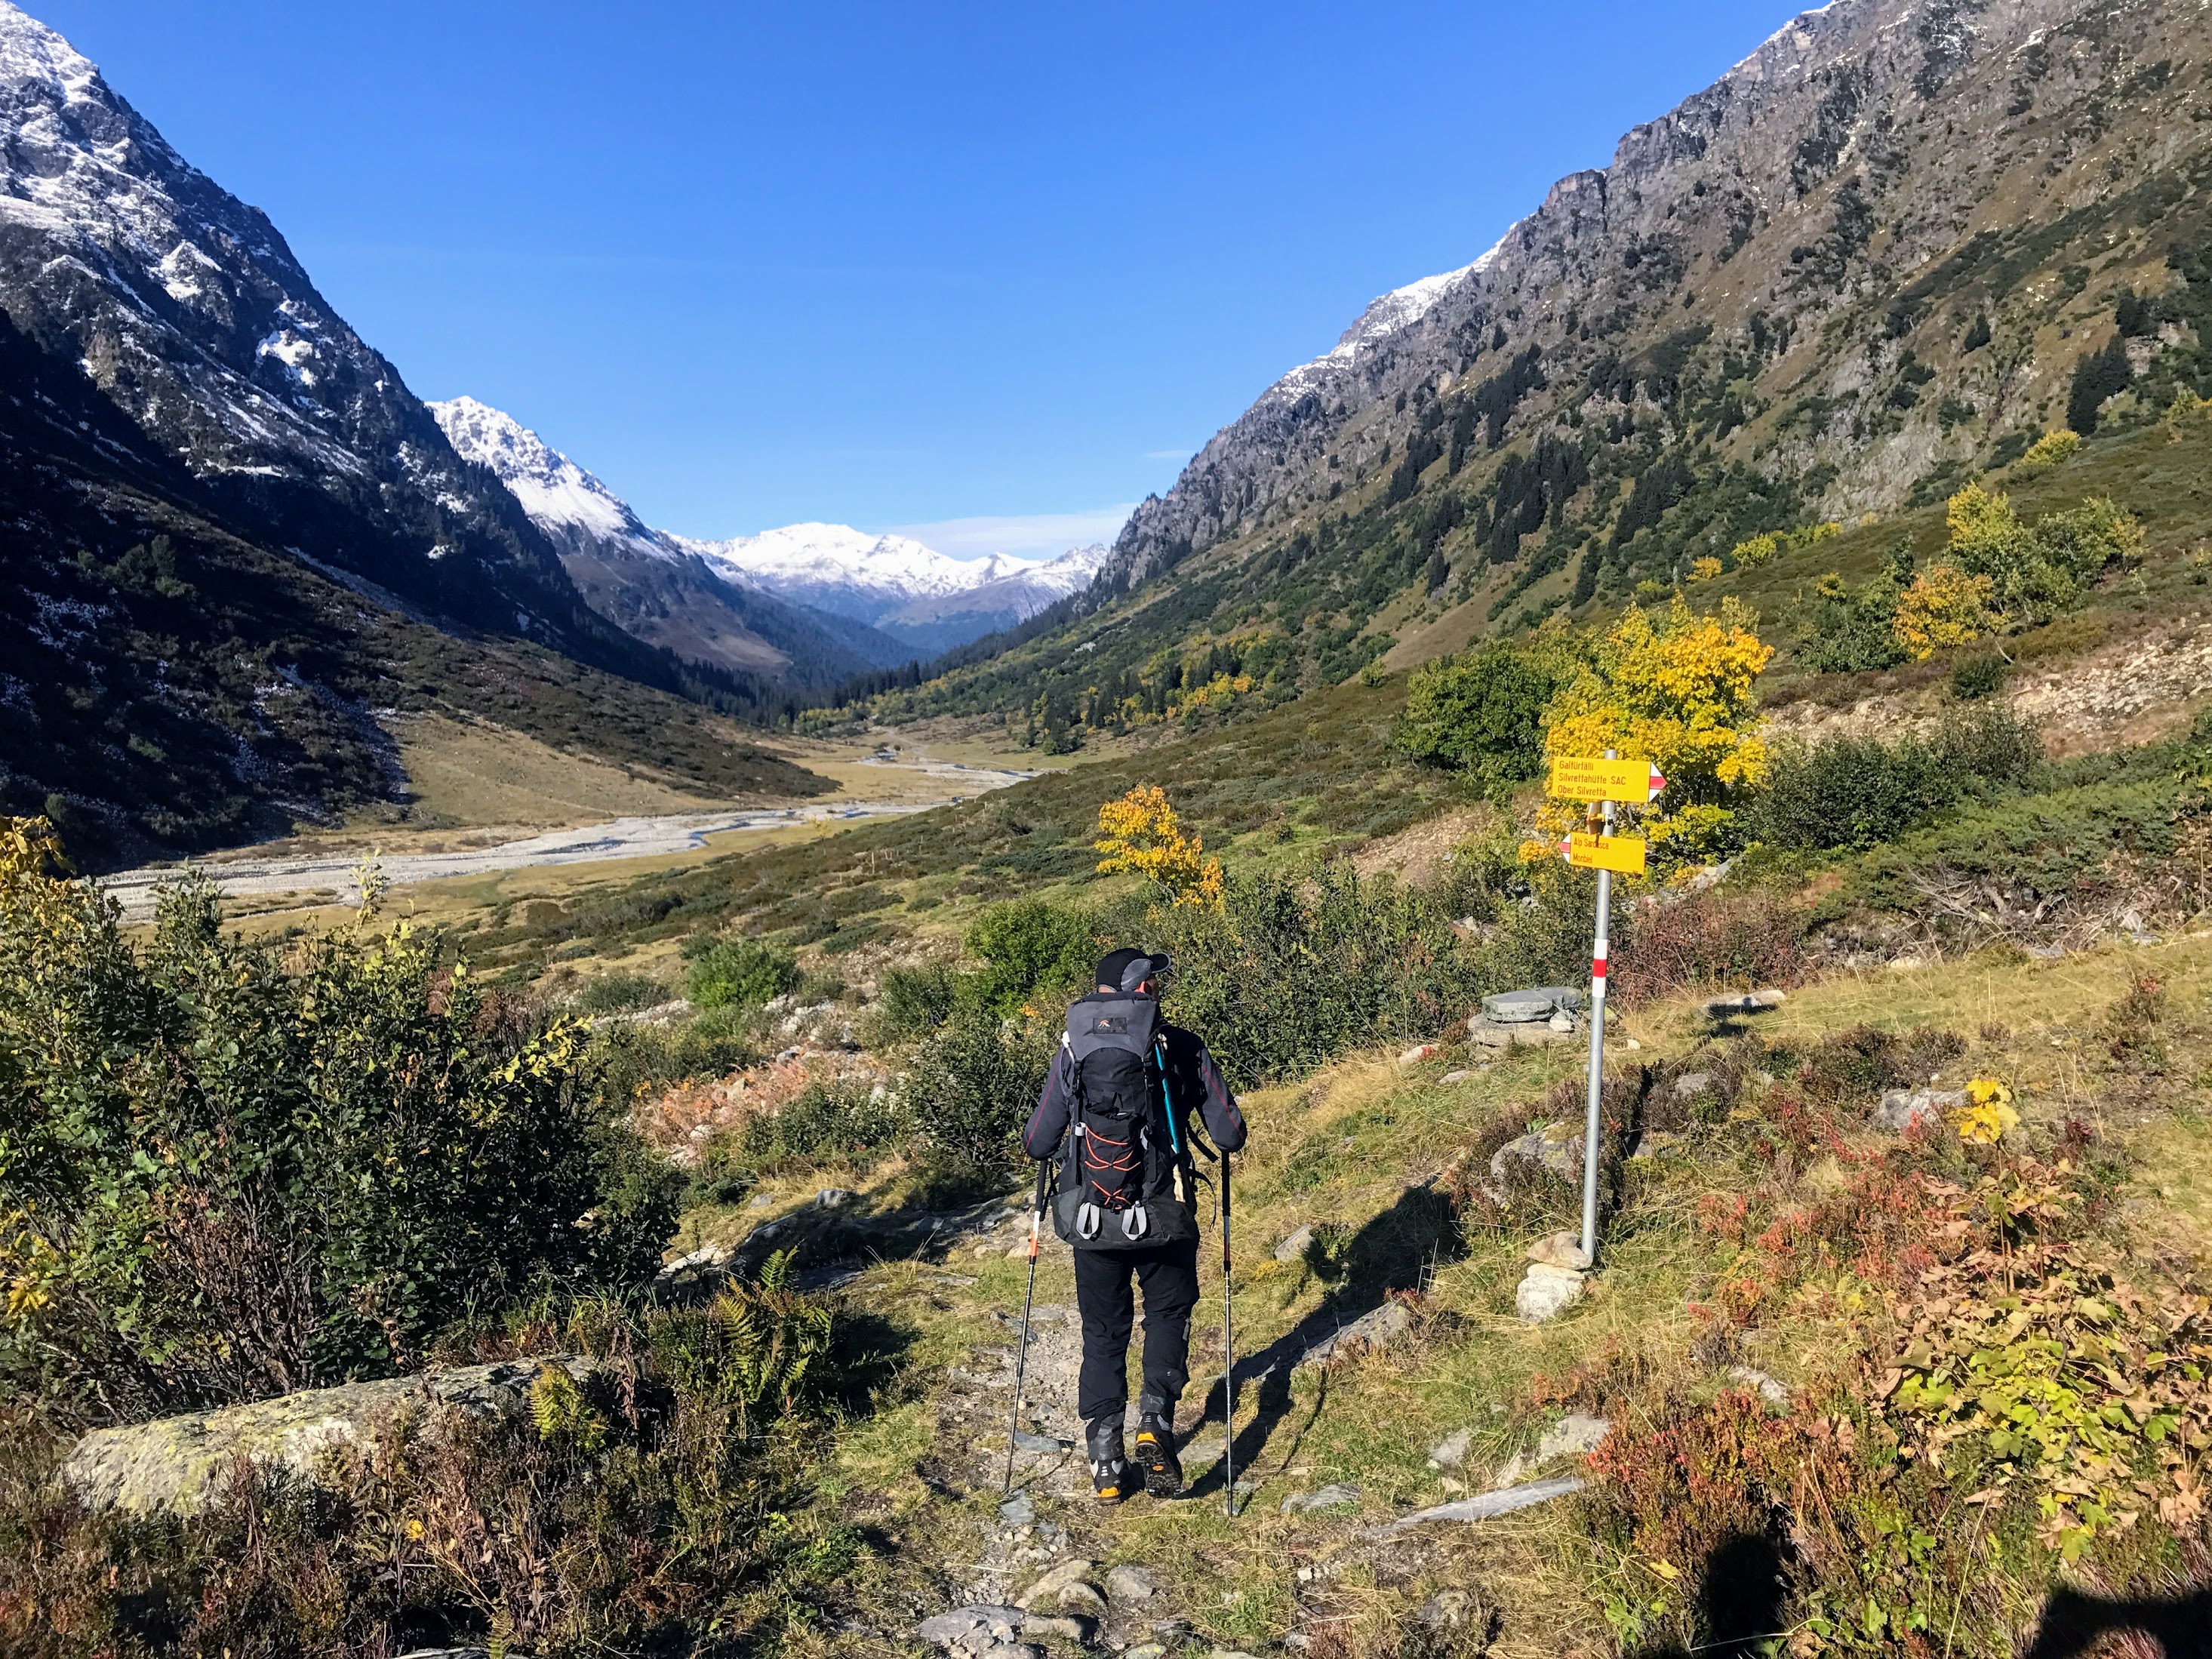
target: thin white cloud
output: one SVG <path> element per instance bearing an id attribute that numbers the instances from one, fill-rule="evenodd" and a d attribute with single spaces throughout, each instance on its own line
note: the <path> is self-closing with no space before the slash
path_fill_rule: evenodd
<path id="1" fill-rule="evenodd" d="M 1195 452 L 1187 448 L 1178 448 L 1144 452 L 1144 459 L 1181 462 L 1188 459 Z"/>
<path id="2" fill-rule="evenodd" d="M 889 526 L 890 532 L 909 537 L 954 559 L 977 559 L 996 552 L 1027 558 L 1049 558 L 1076 547 L 1112 542 L 1133 509 L 1134 502 L 1084 512 L 1024 515 L 983 516 Z"/>

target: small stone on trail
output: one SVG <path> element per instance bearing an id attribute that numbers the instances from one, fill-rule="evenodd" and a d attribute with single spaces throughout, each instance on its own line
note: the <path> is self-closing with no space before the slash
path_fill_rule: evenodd
<path id="1" fill-rule="evenodd" d="M 1530 1262 L 1579 1273 L 1587 1271 L 1591 1264 L 1590 1257 L 1581 1247 L 1576 1235 L 1564 1231 L 1551 1235 L 1528 1249 L 1527 1258 Z"/>
<path id="2" fill-rule="evenodd" d="M 1413 1066 L 1432 1057 L 1437 1053 L 1437 1045 L 1432 1043 L 1424 1043 L 1408 1049 L 1399 1056 L 1399 1065 L 1403 1066 Z"/>
<path id="3" fill-rule="evenodd" d="M 1120 1565 L 1111 1569 L 1107 1575 L 1105 1586 L 1109 1600 L 1116 1603 L 1147 1601 L 1157 1592 L 1151 1575 L 1144 1567 L 1131 1565 Z"/>
<path id="4" fill-rule="evenodd" d="M 1286 1515 L 1311 1512 L 1327 1509 L 1357 1504 L 1360 1497 L 1360 1487 L 1348 1483 L 1334 1483 L 1310 1493 L 1293 1493 L 1283 1501 L 1279 1512 Z"/>
<path id="5" fill-rule="evenodd" d="M 1146 1643 L 1130 1647 L 1123 1651 L 1122 1659 L 1164 1659 L 1165 1647 L 1158 1643 Z"/>
<path id="6" fill-rule="evenodd" d="M 1689 1100 L 1701 1097 L 1713 1091 L 1713 1075 L 1708 1072 L 1693 1072 L 1682 1074 L 1674 1080 L 1672 1091 L 1676 1099 Z"/>
<path id="7" fill-rule="evenodd" d="M 1456 1468 L 1463 1467 L 1471 1444 L 1474 1431 L 1470 1426 L 1456 1431 L 1431 1448 L 1429 1453 L 1429 1466 L 1438 1468 Z"/>
<path id="8" fill-rule="evenodd" d="M 844 1206 L 856 1196 L 854 1190 L 831 1188 L 819 1190 L 812 1201 L 811 1207 L 823 1210 L 835 1209 Z"/>
<path id="9" fill-rule="evenodd" d="M 1300 1227 L 1278 1244 L 1273 1252 L 1274 1259 L 1279 1262 L 1292 1262 L 1303 1257 L 1313 1244 L 1315 1238 L 1314 1230 L 1310 1224 Z"/>
<path id="10" fill-rule="evenodd" d="M 1025 1609 L 1036 1603 L 1057 1594 L 1065 1586 L 1086 1579 L 1092 1571 L 1094 1564 L 1089 1559 L 1072 1558 L 1057 1565 L 1033 1583 L 1015 1601 L 1016 1606 Z"/>
<path id="11" fill-rule="evenodd" d="M 1770 1405 L 1786 1406 L 1790 1396 L 1785 1385 L 1770 1375 L 1750 1366 L 1739 1364 L 1729 1368 L 1728 1374 L 1731 1380 L 1753 1389 Z"/>
<path id="12" fill-rule="evenodd" d="M 999 1506 L 999 1515 L 1009 1526 L 1024 1526 L 1034 1523 L 1036 1518 L 1036 1513 L 1032 1501 L 1026 1493 L 1019 1493 Z"/>
<path id="13" fill-rule="evenodd" d="M 773 1194 L 763 1193 L 755 1195 L 749 1202 L 748 1208 L 759 1209 L 771 1207 L 778 1201 Z"/>
<path id="14" fill-rule="evenodd" d="M 1439 1081 L 1445 1085 L 1453 1085 L 1468 1080 L 1474 1073 L 1463 1068 L 1445 1073 Z"/>
<path id="15" fill-rule="evenodd" d="M 1581 1299 L 1585 1289 L 1583 1274 L 1541 1264 L 1532 1264 L 1516 1290 L 1516 1306 L 1519 1318 L 1528 1323 L 1544 1323 Z"/>
<path id="16" fill-rule="evenodd" d="M 1465 1623 L 1471 1599 L 1466 1590 L 1447 1589 L 1435 1594 L 1416 1613 L 1416 1621 L 1429 1631 L 1455 1630 Z"/>
<path id="17" fill-rule="evenodd" d="M 1086 1581 L 1078 1580 L 1063 1585 L 1054 1593 L 1054 1599 L 1062 1612 L 1072 1612 L 1103 1619 L 1108 1612 L 1108 1600 L 1096 1586 Z"/>
<path id="18" fill-rule="evenodd" d="M 1916 1124 L 1940 1125 L 1943 1113 L 1963 1107 L 1967 1103 L 1965 1091 L 1922 1088 L 1911 1091 L 1894 1090 L 1884 1093 L 1872 1117 L 1875 1126 L 1900 1133 Z"/>

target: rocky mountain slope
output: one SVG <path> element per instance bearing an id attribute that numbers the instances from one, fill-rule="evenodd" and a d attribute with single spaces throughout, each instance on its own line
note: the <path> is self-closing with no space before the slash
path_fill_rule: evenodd
<path id="1" fill-rule="evenodd" d="M 855 673 L 903 663 L 915 655 L 914 647 L 846 617 L 780 599 L 760 586 L 732 580 L 681 539 L 649 527 L 601 481 L 507 414 L 466 396 L 428 404 L 457 454 L 491 471 L 557 550 L 563 567 L 595 611 L 626 631 L 684 658 L 772 680 L 801 692 L 823 690 Z"/>
<path id="2" fill-rule="evenodd" d="M 824 611 L 872 625 L 930 655 L 1012 625 L 1088 586 L 1106 558 L 1103 547 L 1077 548 L 1045 562 L 996 553 L 972 561 L 954 560 L 906 536 L 873 536 L 842 525 L 807 523 L 723 541 L 672 540 L 702 556 L 731 578 Z"/>
<path id="3" fill-rule="evenodd" d="M 1328 353 L 1292 370 L 1202 448 L 1167 495 L 1142 503 L 1119 538 L 1103 584 L 1056 628 L 933 693 L 937 707 L 1145 705 L 1197 667 L 1292 690 L 1338 678 L 1418 631 L 1449 646 L 1474 634 L 1621 601 L 1643 580 L 1670 582 L 1757 532 L 1930 501 L 2058 425 L 2109 434 L 2155 417 L 2179 388 L 2212 391 L 2203 326 L 2212 322 L 2212 37 L 2201 5 L 2058 0 L 1839 0 L 1785 27 L 1706 90 L 1624 137 L 1610 167 L 1570 175 L 1480 258 L 1378 299 Z"/>
<path id="4" fill-rule="evenodd" d="M 57 816 L 76 854 L 94 865 L 202 848 L 404 792 L 393 751 L 373 711 L 422 706 L 518 726 L 718 793 L 805 792 L 823 786 L 669 692 L 759 713 L 770 689 L 718 667 L 696 667 L 623 631 L 587 607 L 550 544 L 495 478 L 462 460 L 392 368 L 331 310 L 270 222 L 191 167 L 58 34 L 0 0 L 0 495 L 9 531 L 0 559 L 0 811 Z"/>

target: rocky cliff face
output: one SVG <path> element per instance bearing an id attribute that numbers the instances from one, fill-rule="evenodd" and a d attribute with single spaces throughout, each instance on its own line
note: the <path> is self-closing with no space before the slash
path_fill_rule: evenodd
<path id="1" fill-rule="evenodd" d="M 2069 0 L 1839 0 L 1787 26 L 1705 92 L 1625 137 L 1609 168 L 1570 175 L 1480 260 L 1379 300 L 1333 352 L 1289 374 L 1200 452 L 1168 495 L 1143 504 L 1115 545 L 1117 568 L 1132 579 L 1336 498 L 1441 424 L 1424 414 L 1443 404 L 1452 449 L 1486 452 L 1577 410 L 1611 420 L 1668 410 L 1686 379 L 1735 389 L 1733 422 L 1704 434 L 1717 459 L 1809 484 L 1808 506 L 1830 515 L 1899 505 L 1932 469 L 1987 454 L 2011 429 L 2053 419 L 2081 341 L 2061 312 L 2090 273 L 2074 270 L 2127 242 L 2163 255 L 2166 221 L 2200 216 L 2212 121 L 2205 10 L 2198 4 Z M 1996 336 L 1968 350 L 1978 316 Z"/>
<path id="2" fill-rule="evenodd" d="M 81 372 L 240 526 L 477 626 L 532 635 L 594 659 L 637 667 L 644 659 L 583 607 L 550 550 L 509 498 L 459 459 L 396 371 L 328 306 L 271 222 L 191 167 L 57 33 L 0 0 L 0 307 L 26 337 Z"/>

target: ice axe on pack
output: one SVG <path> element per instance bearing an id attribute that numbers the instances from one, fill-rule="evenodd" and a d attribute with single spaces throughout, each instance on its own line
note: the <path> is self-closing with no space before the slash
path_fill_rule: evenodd
<path id="1" fill-rule="evenodd" d="M 1029 1339 L 1042 1218 L 1052 1164 L 1041 1160 L 1038 1164 L 1028 1243 L 1028 1276 L 1018 1342 L 1012 1410 L 1010 1423 L 1008 1449 L 1002 1492 L 1011 1492 L 1025 1374 L 1026 1352 Z"/>

